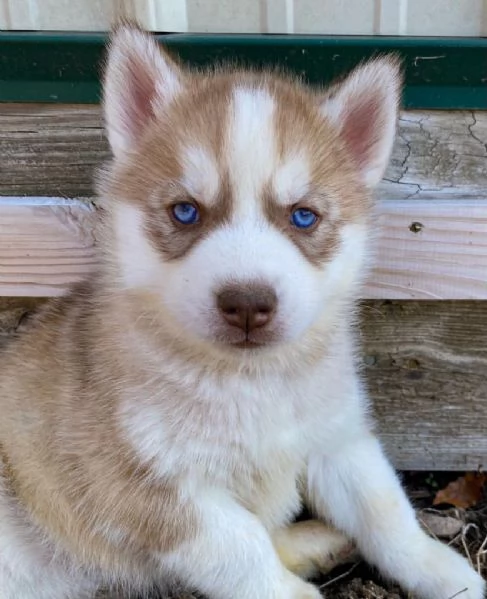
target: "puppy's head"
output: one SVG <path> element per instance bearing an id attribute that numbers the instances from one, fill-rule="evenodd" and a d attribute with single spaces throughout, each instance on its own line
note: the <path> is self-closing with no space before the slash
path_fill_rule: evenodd
<path id="1" fill-rule="evenodd" d="M 207 73 L 189 73 L 163 52 L 151 36 L 126 25 L 115 32 L 110 47 L 104 87 L 105 121 L 114 159 L 103 190 L 113 210 L 116 243 L 113 249 L 120 284 L 158 304 L 166 324 L 179 334 L 231 350 L 291 342 L 300 338 L 307 330 L 332 317 L 341 302 L 352 296 L 363 270 L 371 189 L 381 180 L 393 143 L 400 86 L 399 67 L 394 59 L 382 57 L 357 68 L 349 77 L 326 92 L 312 91 L 294 81 L 271 74 L 224 70 Z"/>

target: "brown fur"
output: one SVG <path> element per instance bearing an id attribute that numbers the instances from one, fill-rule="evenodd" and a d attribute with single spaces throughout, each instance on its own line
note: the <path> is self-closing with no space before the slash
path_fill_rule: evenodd
<path id="1" fill-rule="evenodd" d="M 289 237 L 309 261 L 317 266 L 322 264 L 331 257 L 338 244 L 338 231 L 339 223 L 327 209 L 329 202 L 327 198 L 322 196 L 318 193 L 314 193 L 292 206 L 285 206 L 274 200 L 270 193 L 266 199 L 265 204 L 267 218 L 277 228 Z M 315 225 L 309 229 L 303 230 L 298 229 L 291 224 L 291 213 L 293 209 L 300 207 L 313 210 L 318 215 L 319 219 Z"/>
<path id="2" fill-rule="evenodd" d="M 82 285 L 66 298 L 54 300 L 31 331 L 2 353 L 2 373 L 0 383 L 3 410 L 0 431 L 8 466 L 7 477 L 18 498 L 31 514 L 36 524 L 56 535 L 58 540 L 85 563 L 127 573 L 147 564 L 149 550 L 166 551 L 175 548 L 189 535 L 195 535 L 197 520 L 190 507 L 181 501 L 171 481 L 154 481 L 148 466 L 142 465 L 120 435 L 114 412 L 120 392 L 120 382 L 136 385 L 144 380 L 142 370 L 127 371 L 123 345 L 115 341 L 124 333 L 120 328 L 120 307 L 99 297 L 95 305 L 92 286 Z M 124 539 L 115 546 L 99 532 L 111 529 L 124 531 Z M 19 359 L 25 365 L 22 377 L 9 377 L 7 373 L 17 371 Z"/>
<path id="3" fill-rule="evenodd" d="M 212 204 L 204 206 L 205 197 L 201 202 L 192 197 L 185 195 L 186 191 L 182 190 L 172 198 L 162 192 L 161 197 L 157 197 L 148 202 L 148 205 L 144 213 L 146 218 L 146 228 L 150 239 L 157 250 L 168 260 L 176 260 L 183 257 L 200 240 L 212 231 L 230 220 L 231 212 L 231 198 L 228 184 L 222 183 L 217 198 L 212 198 Z M 193 225 L 181 225 L 171 216 L 171 209 L 176 202 L 193 202 L 200 210 L 200 220 Z"/>

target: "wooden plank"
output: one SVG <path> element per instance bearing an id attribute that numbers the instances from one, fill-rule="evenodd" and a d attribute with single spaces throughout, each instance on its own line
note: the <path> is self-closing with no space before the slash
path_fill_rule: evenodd
<path id="1" fill-rule="evenodd" d="M 378 430 L 395 465 L 403 470 L 475 470 L 480 466 L 487 467 L 487 380 L 485 373 L 487 366 L 487 306 L 484 302 L 416 301 L 368 301 L 363 306 L 361 324 L 364 372 L 378 421 Z M 6 343 L 17 330 L 21 330 L 26 318 L 42 300 L 19 298 L 0 298 L 0 347 Z"/>
<path id="2" fill-rule="evenodd" d="M 459 203 L 451 201 L 379 201 L 377 209 L 378 236 L 370 242 L 376 249 L 374 267 L 364 293 L 364 298 L 392 299 L 487 299 L 487 199 Z M 37 297 L 63 294 L 68 285 L 86 275 L 95 266 L 96 211 L 91 205 L 80 202 L 51 198 L 0 198 L 0 295 Z"/>
<path id="3" fill-rule="evenodd" d="M 474 470 L 480 467 L 487 468 L 487 312 L 487 304 L 483 302 L 368 302 L 364 305 L 362 323 L 363 357 L 368 384 L 379 424 L 379 431 L 396 466 L 405 470 Z"/>
<path id="4" fill-rule="evenodd" d="M 99 106 L 85 105 L 42 105 L 0 104 L 0 195 L 27 196 L 62 196 L 69 197 L 94 196 L 93 181 L 95 170 L 109 157 L 108 146 L 103 133 L 101 114 Z"/>
<path id="5" fill-rule="evenodd" d="M 95 243 L 96 210 L 89 205 L 76 201 L 66 201 L 50 198 L 19 200 L 13 203 L 0 198 L 0 295 L 34 297 L 62 295 L 70 284 L 82 278 L 91 271 L 96 263 L 94 247 Z"/>
<path id="6" fill-rule="evenodd" d="M 452 199 L 459 200 L 487 197 L 487 112 L 457 111 L 406 111 L 401 114 L 395 146 L 389 168 L 379 189 L 379 197 L 401 200 L 412 199 Z"/>
<path id="7" fill-rule="evenodd" d="M 0 104 L 0 195 L 51 195 L 71 197 L 93 196 L 93 172 L 110 154 L 103 134 L 100 107 L 91 105 Z M 390 166 L 379 191 L 379 197 L 386 199 L 470 199 L 487 196 L 487 111 L 403 111 L 399 124 L 397 140 Z"/>
<path id="8" fill-rule="evenodd" d="M 373 243 L 375 256 L 373 272 L 364 294 L 364 298 L 391 299 L 487 299 L 487 195 L 485 200 L 445 201 L 379 201 L 377 208 L 378 237 Z"/>

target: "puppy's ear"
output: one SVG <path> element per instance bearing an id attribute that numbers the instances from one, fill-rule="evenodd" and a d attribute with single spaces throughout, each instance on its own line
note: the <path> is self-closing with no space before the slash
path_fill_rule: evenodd
<path id="1" fill-rule="evenodd" d="M 395 56 L 375 59 L 358 67 L 342 82 L 332 87 L 321 100 L 321 109 L 324 116 L 336 126 L 357 168 L 365 187 L 374 188 L 382 178 L 390 157 L 395 135 L 402 80 L 399 61 Z"/>
<path id="2" fill-rule="evenodd" d="M 181 70 L 176 64 L 160 47 L 153 36 L 140 30 L 136 25 L 122 24 L 113 32 L 109 45 L 107 62 L 105 71 L 103 91 L 103 101 L 105 124 L 109 141 L 113 154 L 117 157 L 129 151 L 134 147 L 153 118 L 156 111 L 162 109 L 181 91 L 183 83 L 183 75 Z"/>

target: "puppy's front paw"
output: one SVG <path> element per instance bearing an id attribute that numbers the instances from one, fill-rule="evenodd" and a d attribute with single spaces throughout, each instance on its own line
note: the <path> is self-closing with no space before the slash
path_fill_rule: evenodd
<path id="1" fill-rule="evenodd" d="M 273 538 L 274 545 L 282 563 L 289 570 L 302 578 L 309 579 L 319 574 L 325 574 L 338 565 L 354 559 L 356 555 L 355 548 L 349 539 L 339 532 L 317 520 L 308 520 L 296 523 L 277 531 Z"/>
<path id="2" fill-rule="evenodd" d="M 470 565 L 468 561 L 451 548 L 433 539 L 428 539 L 426 546 L 420 575 L 417 580 L 416 588 L 412 590 L 423 599 L 450 599 L 454 597 L 460 599 L 484 599 L 486 586 L 485 582 Z"/>
<path id="3" fill-rule="evenodd" d="M 290 572 L 286 572 L 285 589 L 283 595 L 277 599 L 322 599 L 322 596 L 317 587 L 311 584 L 305 582 L 300 578 Z"/>
<path id="4" fill-rule="evenodd" d="M 317 588 L 309 586 L 311 587 L 307 590 L 305 590 L 304 594 L 300 595 L 298 599 L 323 599 L 321 594 Z"/>
<path id="5" fill-rule="evenodd" d="M 323 599 L 321 594 L 317 587 L 310 584 L 304 583 L 302 588 L 298 589 L 296 594 L 291 599 Z"/>

